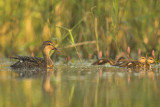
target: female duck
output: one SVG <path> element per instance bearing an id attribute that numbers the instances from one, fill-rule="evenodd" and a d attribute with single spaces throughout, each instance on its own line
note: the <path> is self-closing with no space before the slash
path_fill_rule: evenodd
<path id="1" fill-rule="evenodd" d="M 29 69 L 34 68 L 53 68 L 54 66 L 53 61 L 51 59 L 49 54 L 51 50 L 57 50 L 54 46 L 52 42 L 50 41 L 45 41 L 44 43 L 43 41 L 42 48 L 43 58 L 36 57 L 24 56 L 20 56 L 12 57 L 12 58 L 20 60 L 15 63 L 16 64 L 11 65 L 11 68 L 16 69 L 21 68 L 25 68 Z"/>

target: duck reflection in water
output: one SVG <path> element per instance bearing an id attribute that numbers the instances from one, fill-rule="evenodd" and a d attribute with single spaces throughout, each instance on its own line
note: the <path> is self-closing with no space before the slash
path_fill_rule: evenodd
<path id="1" fill-rule="evenodd" d="M 42 91 L 47 94 L 53 93 L 54 91 L 54 86 L 50 84 L 52 83 L 50 82 L 51 76 L 55 75 L 54 74 L 54 69 L 47 69 L 47 72 L 44 73 L 43 78 L 42 87 Z"/>
<path id="2" fill-rule="evenodd" d="M 54 92 L 54 85 L 51 85 L 51 76 L 52 78 L 55 74 L 54 69 L 50 69 L 36 70 L 30 70 L 25 69 L 21 70 L 14 70 L 14 72 L 18 74 L 18 78 L 23 78 L 21 79 L 27 78 L 31 79 L 31 78 L 35 79 L 33 78 L 43 78 L 42 81 L 42 91 L 47 95 Z"/>

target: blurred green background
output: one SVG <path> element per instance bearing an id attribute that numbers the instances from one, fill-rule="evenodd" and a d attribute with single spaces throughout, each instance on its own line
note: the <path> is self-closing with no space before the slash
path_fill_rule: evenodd
<path id="1" fill-rule="evenodd" d="M 64 56 L 69 55 L 67 56 L 77 57 L 75 48 L 64 48 L 64 47 L 80 43 L 85 44 L 76 47 L 78 53 L 83 54 L 83 58 L 87 58 L 88 54 L 92 54 L 98 51 L 102 50 L 104 58 L 106 55 L 106 51 L 110 52 L 110 56 L 114 57 L 121 54 L 122 51 L 126 52 L 128 46 L 132 47 L 131 48 L 131 53 L 137 54 L 138 49 L 141 49 L 142 53 L 150 55 L 153 48 L 157 54 L 160 49 L 160 28 L 159 24 L 160 18 L 160 5 L 159 7 L 160 1 L 158 0 L 94 0 L 0 0 L 0 57 L 12 56 L 17 54 L 22 55 L 30 55 L 33 53 L 37 56 L 41 56 L 41 46 L 42 42 L 46 40 L 50 40 L 54 42 L 56 46 L 60 48 Z M 83 42 L 89 41 L 87 45 Z"/>

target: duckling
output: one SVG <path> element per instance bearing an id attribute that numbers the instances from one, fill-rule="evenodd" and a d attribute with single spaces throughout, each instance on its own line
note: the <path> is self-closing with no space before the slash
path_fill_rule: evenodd
<path id="1" fill-rule="evenodd" d="M 57 50 L 51 41 L 44 41 L 42 45 L 42 48 L 43 58 L 35 57 L 26 56 L 22 56 L 10 57 L 15 59 L 19 60 L 18 61 L 12 65 L 10 67 L 14 69 L 16 69 L 21 68 L 19 69 L 25 68 L 29 69 L 36 68 L 53 68 L 54 66 L 53 61 L 51 59 L 49 54 L 51 50 Z"/>
<path id="2" fill-rule="evenodd" d="M 99 59 L 91 64 L 94 65 L 102 65 L 108 63 L 113 66 L 115 65 L 115 67 L 117 63 L 117 65 L 121 63 L 126 59 L 124 57 L 120 57 L 119 59 L 115 61 L 109 58 L 105 58 Z"/>
<path id="3" fill-rule="evenodd" d="M 113 66 L 117 66 L 122 65 L 120 64 L 130 61 L 124 57 L 120 57 L 113 65 Z"/>
<path id="4" fill-rule="evenodd" d="M 135 69 L 133 68 L 144 68 L 145 66 L 146 58 L 142 56 L 141 56 L 138 61 L 129 61 L 123 62 L 123 63 L 118 66 L 120 67 L 124 67 L 131 68 Z"/>
<path id="5" fill-rule="evenodd" d="M 149 70 L 151 70 L 151 64 L 154 64 L 155 63 L 155 59 L 152 57 L 148 57 L 146 63 L 146 68 Z"/>
<path id="6" fill-rule="evenodd" d="M 115 63 L 114 60 L 107 58 L 109 59 L 105 58 L 101 58 L 103 59 L 98 59 L 98 60 L 92 63 L 92 65 L 103 65 L 107 63 L 110 63 L 108 64 L 113 65 Z"/>

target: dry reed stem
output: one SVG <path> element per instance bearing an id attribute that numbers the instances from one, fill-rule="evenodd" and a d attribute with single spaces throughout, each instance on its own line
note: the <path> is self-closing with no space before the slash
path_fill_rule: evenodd
<path id="1" fill-rule="evenodd" d="M 76 46 L 78 46 L 90 44 L 96 44 L 96 41 L 84 41 L 86 42 L 82 42 L 70 45 L 66 46 L 62 48 L 58 48 L 61 49 L 68 48 L 72 48 Z"/>

